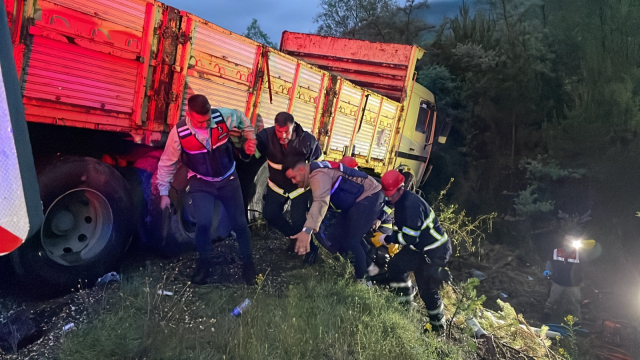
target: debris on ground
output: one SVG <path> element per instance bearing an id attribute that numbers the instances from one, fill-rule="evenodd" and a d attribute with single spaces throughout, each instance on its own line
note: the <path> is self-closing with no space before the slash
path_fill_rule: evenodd
<path id="1" fill-rule="evenodd" d="M 30 312 L 25 309 L 20 309 L 11 314 L 0 326 L 0 349 L 6 354 L 15 353 L 34 341 L 29 341 L 36 332 L 37 329 L 31 318 Z"/>

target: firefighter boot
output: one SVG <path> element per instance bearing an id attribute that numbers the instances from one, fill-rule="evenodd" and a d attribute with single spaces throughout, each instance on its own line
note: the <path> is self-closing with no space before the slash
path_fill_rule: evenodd
<path id="1" fill-rule="evenodd" d="M 438 308 L 431 310 L 427 309 L 429 319 L 429 323 L 425 324 L 425 332 L 432 332 L 440 334 L 444 333 L 446 325 L 445 318 L 444 310 L 444 306 L 441 301 Z"/>
<path id="2" fill-rule="evenodd" d="M 199 258 L 194 272 L 192 277 L 191 282 L 196 285 L 207 285 L 211 272 L 211 268 L 213 264 L 211 257 L 205 258 Z"/>

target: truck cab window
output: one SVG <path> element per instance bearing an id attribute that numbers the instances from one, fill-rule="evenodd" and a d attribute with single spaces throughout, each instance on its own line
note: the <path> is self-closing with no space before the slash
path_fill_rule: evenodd
<path id="1" fill-rule="evenodd" d="M 415 131 L 424 134 L 430 133 L 431 126 L 429 121 L 430 117 L 431 111 L 428 106 L 427 101 L 421 99 L 420 105 Z"/>

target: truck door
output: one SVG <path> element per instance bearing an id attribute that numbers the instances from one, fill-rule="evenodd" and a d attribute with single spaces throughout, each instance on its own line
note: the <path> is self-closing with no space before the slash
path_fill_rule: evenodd
<path id="1" fill-rule="evenodd" d="M 424 173 L 431 149 L 435 119 L 435 108 L 432 94 L 419 84 L 415 84 L 414 91 L 410 102 L 401 142 L 397 157 L 395 166 L 404 165 L 410 166 L 416 176 L 418 184 Z"/>

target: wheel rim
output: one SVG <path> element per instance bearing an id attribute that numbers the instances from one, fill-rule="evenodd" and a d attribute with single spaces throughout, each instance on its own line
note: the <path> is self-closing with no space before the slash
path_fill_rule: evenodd
<path id="1" fill-rule="evenodd" d="M 41 232 L 41 239 L 43 247 L 48 257 L 57 263 L 68 266 L 76 266 L 90 261 L 100 253 L 109 241 L 113 227 L 113 213 L 108 201 L 99 193 L 91 189 L 81 188 L 69 191 L 57 198 L 47 210 Z"/>

